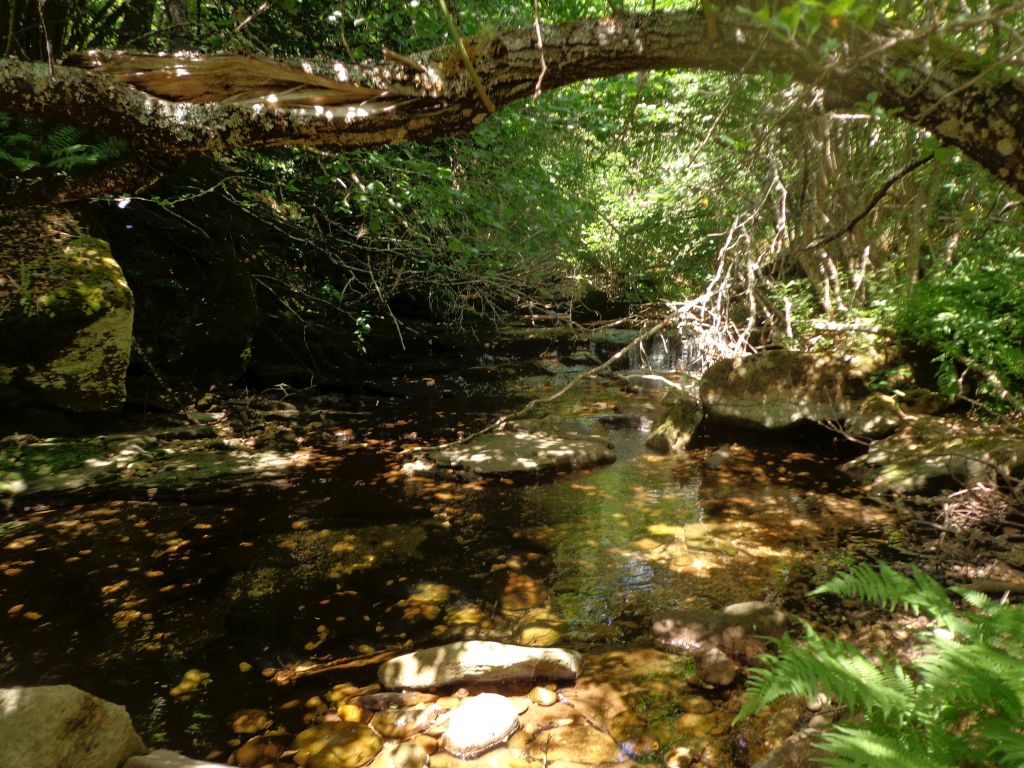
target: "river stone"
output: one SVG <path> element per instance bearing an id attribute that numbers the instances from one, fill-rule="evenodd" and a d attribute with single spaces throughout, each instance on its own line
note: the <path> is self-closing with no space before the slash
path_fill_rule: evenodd
<path id="1" fill-rule="evenodd" d="M 19 687 L 0 689 L 0 765 L 4 768 L 46 768 L 72 765 L 76 768 L 117 768 L 130 756 L 145 753 L 145 747 L 132 726 L 130 718 L 124 707 L 105 701 L 70 685 Z"/>
<path id="2" fill-rule="evenodd" d="M 528 756 L 548 764 L 558 761 L 565 761 L 588 765 L 599 765 L 622 762 L 624 758 L 615 740 L 608 734 L 586 725 L 570 725 L 550 729 L 537 733 L 526 749 Z"/>
<path id="3" fill-rule="evenodd" d="M 491 641 L 469 640 L 416 651 L 390 660 L 381 665 L 378 671 L 378 679 L 384 688 L 426 690 L 463 684 L 532 682 L 543 680 L 564 681 L 577 679 L 582 658 L 578 652 L 563 649 L 518 646 Z"/>
<path id="4" fill-rule="evenodd" d="M 704 374 L 700 389 L 700 401 L 708 418 L 748 427 L 773 428 L 785 427 L 801 420 L 826 421 L 841 421 L 854 412 L 858 404 L 868 394 L 862 379 L 862 371 L 844 361 L 831 356 L 784 350 L 768 350 L 748 357 L 721 360 L 710 367 Z"/>
<path id="5" fill-rule="evenodd" d="M 677 391 L 668 393 L 662 401 L 662 406 L 667 409 L 663 416 L 658 420 L 646 442 L 646 446 L 652 450 L 664 453 L 680 453 L 686 448 L 704 417 L 704 412 L 701 403 L 685 392 Z"/>
<path id="6" fill-rule="evenodd" d="M 749 601 L 730 605 L 719 611 L 697 608 L 662 612 L 653 618 L 653 632 L 656 642 L 675 649 L 697 651 L 713 646 L 721 647 L 728 652 L 749 655 L 757 644 L 749 642 L 759 636 L 779 637 L 785 632 L 789 619 L 785 613 L 771 604 L 758 601 Z"/>
<path id="7" fill-rule="evenodd" d="M 371 719 L 370 726 L 382 736 L 402 740 L 428 729 L 445 710 L 435 704 L 424 704 L 412 707 L 391 709 L 386 709 L 376 712 Z"/>
<path id="8" fill-rule="evenodd" d="M 413 474 L 435 474 L 439 471 L 492 477 L 533 476 L 564 470 L 578 470 L 614 462 L 616 457 L 606 430 L 597 422 L 563 422 L 545 419 L 509 422 L 502 430 L 478 436 L 464 443 L 441 447 L 425 454 L 425 459 L 402 467 L 407 472 Z"/>
<path id="9" fill-rule="evenodd" d="M 441 742 L 441 747 L 454 756 L 461 758 L 474 758 L 508 739 L 519 727 L 518 710 L 506 697 L 492 693 L 484 693 L 466 699 L 461 706 L 452 712 L 444 735 Z"/>
<path id="10" fill-rule="evenodd" d="M 291 747 L 296 750 L 295 763 L 310 768 L 358 768 L 373 759 L 382 748 L 381 738 L 371 728 L 355 723 L 338 721 L 322 723 L 302 731 L 295 738 Z"/>
<path id="11" fill-rule="evenodd" d="M 53 242 L 52 251 L 26 254 L 14 260 L 19 269 L 9 270 L 0 263 L 0 285 L 6 284 L 14 290 L 14 299 L 0 305 L 0 403 L 34 400 L 75 412 L 103 412 L 120 410 L 126 397 L 125 378 L 131 350 L 135 299 L 106 241 L 80 236 L 63 243 Z"/>

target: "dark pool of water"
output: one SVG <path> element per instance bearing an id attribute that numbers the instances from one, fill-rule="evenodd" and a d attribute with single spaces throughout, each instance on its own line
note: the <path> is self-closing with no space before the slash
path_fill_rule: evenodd
<path id="1" fill-rule="evenodd" d="M 645 641 L 653 611 L 683 605 L 716 606 L 743 599 L 790 599 L 816 576 L 859 548 L 872 548 L 884 537 L 885 519 L 842 484 L 833 460 L 787 444 L 756 448 L 732 444 L 711 445 L 680 460 L 646 452 L 641 431 L 620 428 L 612 433 L 620 459 L 608 467 L 535 484 L 457 483 L 405 478 L 398 470 L 399 458 L 368 444 L 299 470 L 281 487 L 246 489 L 164 500 L 110 499 L 93 503 L 37 506 L 0 525 L 0 684 L 71 683 L 127 706 L 147 742 L 200 755 L 228 743 L 230 715 L 239 708 L 264 707 L 280 722 L 299 715 L 285 704 L 324 691 L 341 678 L 361 682 L 372 680 L 373 666 L 280 688 L 260 674 L 304 659 L 346 657 L 404 645 L 418 647 L 464 636 L 516 640 L 531 626 L 552 627 L 564 645 L 586 648 Z M 448 402 L 441 407 L 385 403 L 352 419 L 368 431 L 406 433 L 420 427 L 422 437 L 480 406 Z M 608 411 L 619 394 L 602 383 L 559 406 L 571 410 Z M 188 699 L 170 693 L 189 669 L 209 674 L 209 679 Z"/>

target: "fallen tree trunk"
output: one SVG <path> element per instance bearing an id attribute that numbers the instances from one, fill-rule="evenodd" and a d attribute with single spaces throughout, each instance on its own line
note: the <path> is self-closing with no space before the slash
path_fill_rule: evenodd
<path id="1" fill-rule="evenodd" d="M 897 30 L 883 34 L 852 28 L 842 33 L 838 55 L 821 55 L 818 39 L 802 44 L 779 37 L 751 15 L 728 9 L 717 13 L 714 39 L 710 39 L 704 12 L 697 10 L 610 17 L 486 34 L 465 40 L 473 72 L 452 45 L 412 56 L 389 55 L 382 63 L 356 67 L 329 61 L 278 62 L 241 56 L 149 55 L 97 52 L 74 56 L 50 72 L 46 64 L 9 59 L 0 62 L 0 110 L 58 120 L 109 135 L 125 137 L 143 166 L 161 168 L 194 154 L 286 145 L 313 145 L 351 149 L 467 132 L 488 116 L 479 87 L 497 107 L 576 81 L 642 70 L 682 68 L 751 74 L 766 68 L 787 73 L 828 93 L 830 105 L 851 107 L 869 100 L 898 111 L 898 116 L 962 150 L 1016 190 L 1024 192 L 1024 87 L 1016 80 L 995 77 L 963 55 L 924 53 L 916 37 L 902 43 Z M 110 182 L 112 192 L 126 183 L 123 172 Z"/>

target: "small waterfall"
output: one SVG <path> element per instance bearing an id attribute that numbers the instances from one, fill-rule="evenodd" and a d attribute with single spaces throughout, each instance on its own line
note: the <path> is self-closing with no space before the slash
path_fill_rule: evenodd
<path id="1" fill-rule="evenodd" d="M 652 372 L 683 372 L 698 373 L 698 353 L 692 338 L 678 335 L 679 334 L 658 334 L 633 347 L 629 354 L 629 367 L 634 370 L 646 370 Z"/>

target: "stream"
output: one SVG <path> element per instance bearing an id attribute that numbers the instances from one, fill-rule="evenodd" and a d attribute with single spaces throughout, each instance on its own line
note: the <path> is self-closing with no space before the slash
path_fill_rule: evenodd
<path id="1" fill-rule="evenodd" d="M 540 385 L 552 390 L 554 378 L 532 377 L 511 393 L 488 378 L 471 387 L 418 379 L 421 396 L 365 398 L 345 415 L 346 444 L 322 450 L 275 482 L 243 488 L 211 488 L 82 499 L 34 499 L 0 520 L 0 685 L 73 684 L 127 707 L 147 744 L 223 759 L 230 750 L 232 713 L 256 707 L 290 728 L 301 719 L 302 703 L 341 679 L 364 685 L 375 679 L 373 665 L 277 686 L 263 674 L 304 660 L 355 657 L 387 649 L 418 648 L 465 637 L 551 644 L 587 651 L 651 645 L 651 615 L 660 610 L 687 606 L 716 607 L 742 600 L 771 600 L 801 615 L 809 587 L 852 558 L 870 557 L 887 546 L 887 519 L 849 486 L 836 468 L 842 460 L 799 436 L 769 442 L 708 439 L 681 458 L 655 454 L 644 448 L 646 415 L 654 398 L 623 394 L 620 380 L 602 379 L 582 385 L 554 406 L 556 412 L 607 420 L 619 459 L 610 465 L 541 482 L 467 481 L 406 477 L 395 446 L 429 442 L 464 420 L 468 428 L 509 410 Z"/>

